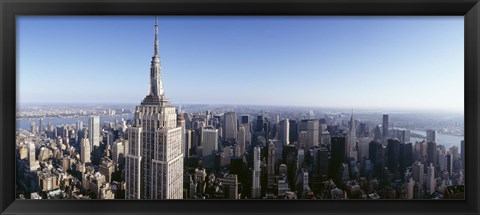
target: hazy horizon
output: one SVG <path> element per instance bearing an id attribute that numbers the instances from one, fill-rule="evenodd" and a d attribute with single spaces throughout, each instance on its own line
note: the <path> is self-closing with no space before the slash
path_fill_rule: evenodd
<path id="1" fill-rule="evenodd" d="M 300 17 L 231 17 L 159 16 L 159 53 L 162 64 L 162 77 L 167 98 L 174 104 L 206 104 L 260 106 L 306 107 L 363 110 L 408 110 L 452 112 L 464 113 L 463 17 L 346 17 L 324 16 Z M 139 104 L 147 93 L 150 63 L 153 54 L 154 16 L 90 16 L 86 17 L 70 16 L 19 16 L 17 20 L 17 104 L 38 103 L 96 103 Z"/>

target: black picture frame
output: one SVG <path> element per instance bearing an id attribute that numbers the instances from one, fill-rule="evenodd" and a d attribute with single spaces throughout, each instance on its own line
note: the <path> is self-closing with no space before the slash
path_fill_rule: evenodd
<path id="1" fill-rule="evenodd" d="M 448 214 L 479 214 L 479 158 L 480 153 L 478 145 L 480 124 L 479 111 L 480 73 L 480 5 L 478 0 L 304 0 L 242 0 L 140 0 L 105 0 L 101 1 L 83 0 L 70 0 L 66 1 L 52 0 L 0 0 L 1 55 L 0 60 L 1 69 L 0 78 L 1 95 L 0 100 L 0 210 L 2 214 L 177 214 L 210 214 L 215 213 L 260 214 L 370 214 L 374 213 L 385 214 L 423 214 L 427 213 Z M 22 15 L 448 15 L 465 16 L 465 120 L 466 162 L 466 180 L 465 200 L 437 201 L 423 200 L 419 201 L 363 200 L 342 201 L 326 200 L 298 200 L 294 201 L 272 200 L 246 200 L 230 201 L 210 200 L 206 201 L 186 200 L 165 200 L 161 201 L 149 200 L 94 200 L 82 201 L 60 200 L 39 201 L 15 199 L 15 156 L 16 70 L 16 49 L 15 42 L 16 34 L 15 17 Z"/>

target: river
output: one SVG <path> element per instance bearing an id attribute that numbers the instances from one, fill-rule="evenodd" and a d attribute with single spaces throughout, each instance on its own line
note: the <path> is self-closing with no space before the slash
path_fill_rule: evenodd
<path id="1" fill-rule="evenodd" d="M 445 146 L 446 150 L 453 146 L 457 146 L 460 151 L 461 141 L 464 140 L 464 136 L 460 136 L 441 134 L 443 133 L 437 133 L 436 137 L 437 139 L 437 145 L 441 145 Z M 424 136 L 426 136 L 426 131 L 416 130 L 410 130 L 411 133 L 415 133 Z M 410 139 L 413 144 L 417 141 L 421 141 L 425 139 L 411 137 Z M 407 130 L 404 128 L 394 128 L 396 129 Z"/>

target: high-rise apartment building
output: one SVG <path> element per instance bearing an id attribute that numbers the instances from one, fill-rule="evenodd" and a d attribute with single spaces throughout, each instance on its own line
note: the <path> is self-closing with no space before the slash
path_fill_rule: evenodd
<path id="1" fill-rule="evenodd" d="M 183 198 L 183 168 L 182 133 L 182 127 L 177 126 L 177 114 L 175 108 L 166 97 L 163 88 L 161 73 L 160 58 L 158 54 L 158 23 L 156 20 L 155 29 L 154 52 L 151 63 L 150 76 L 150 92 L 143 100 L 140 105 L 135 107 L 133 124 L 128 130 L 128 136 L 129 144 L 126 159 L 125 174 L 126 188 L 125 199 L 179 199 Z"/>

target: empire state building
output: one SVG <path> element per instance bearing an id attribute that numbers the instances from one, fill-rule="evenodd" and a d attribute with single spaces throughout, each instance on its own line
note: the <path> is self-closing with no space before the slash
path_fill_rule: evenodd
<path id="1" fill-rule="evenodd" d="M 177 117 L 176 110 L 165 96 L 162 82 L 160 60 L 158 53 L 158 19 L 156 16 L 155 29 L 154 52 L 151 63 L 150 76 L 150 92 L 135 109 L 133 126 L 128 129 L 128 150 L 125 163 L 126 199 L 181 199 L 183 196 L 183 167 L 182 134 L 182 128 L 177 125 Z"/>

